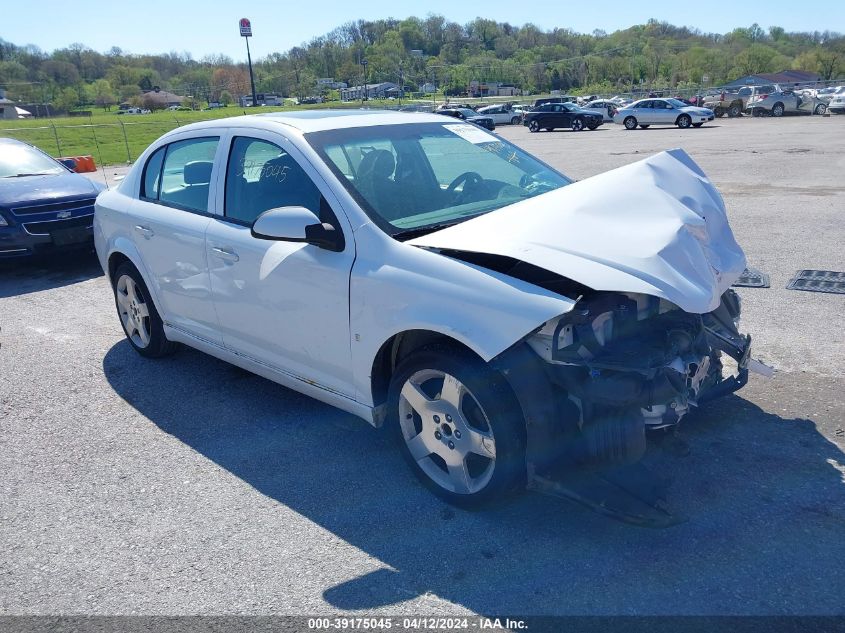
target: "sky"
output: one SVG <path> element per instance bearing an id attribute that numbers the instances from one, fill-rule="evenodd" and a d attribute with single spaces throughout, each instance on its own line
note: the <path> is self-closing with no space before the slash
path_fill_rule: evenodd
<path id="1" fill-rule="evenodd" d="M 0 13 L 0 38 L 18 45 L 33 44 L 48 52 L 79 42 L 103 53 L 115 45 L 129 53 L 189 52 L 195 60 L 210 54 L 224 54 L 238 61 L 246 61 L 246 46 L 238 31 L 238 20 L 244 16 L 252 21 L 254 37 L 249 41 L 253 60 L 274 52 L 281 52 L 328 32 L 348 21 L 360 19 L 423 17 L 430 13 L 443 15 L 446 19 L 463 24 L 479 16 L 516 25 L 531 22 L 544 30 L 560 27 L 586 33 L 599 29 L 609 32 L 646 22 L 650 18 L 721 34 L 757 22 L 761 27 L 780 26 L 789 31 L 845 31 L 845 1 L 823 0 L 806 5 L 795 0 L 767 0 L 763 2 L 742 2 L 735 0 L 710 0 L 706 2 L 605 0 L 537 0 L 527 3 L 514 0 L 485 0 L 481 2 L 430 0 L 424 3 L 378 0 L 351 2 L 347 0 L 321 0 L 314 2 L 252 0 L 247 2 L 207 0 L 201 3 L 176 0 L 107 1 L 74 3 L 66 0 L 6 1 Z"/>

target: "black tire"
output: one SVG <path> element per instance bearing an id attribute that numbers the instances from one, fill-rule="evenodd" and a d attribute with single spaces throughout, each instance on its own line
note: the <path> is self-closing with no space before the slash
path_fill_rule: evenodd
<path id="1" fill-rule="evenodd" d="M 534 119 L 529 122 L 528 127 L 530 132 L 534 133 L 539 132 L 540 128 L 539 124 L 536 119 Z"/>
<path id="2" fill-rule="evenodd" d="M 641 124 L 638 126 L 642 129 L 647 129 L 651 126 L 648 124 Z"/>
<path id="3" fill-rule="evenodd" d="M 776 102 L 773 106 L 771 110 L 771 115 L 774 117 L 780 117 L 784 115 L 785 109 L 784 104 L 780 102 Z"/>
<path id="4" fill-rule="evenodd" d="M 511 120 L 511 124 L 514 125 L 518 125 L 520 122 L 520 118 L 516 116 L 514 116 Z"/>
<path id="5" fill-rule="evenodd" d="M 172 354 L 178 348 L 178 344 L 168 340 L 165 335 L 162 320 L 141 275 L 131 263 L 125 262 L 118 266 L 114 274 L 112 281 L 115 304 L 122 327 L 129 343 L 140 355 L 150 358 L 158 358 Z M 134 282 L 136 291 L 140 294 L 139 298 L 148 310 L 148 315 L 142 319 L 149 333 L 149 342 L 145 345 L 139 344 L 127 329 L 118 297 L 118 289 L 124 276 L 128 277 Z"/>
<path id="6" fill-rule="evenodd" d="M 821 103 L 816 106 L 814 110 L 814 114 L 819 115 L 824 115 L 827 109 L 826 105 L 822 103 Z"/>
<path id="7" fill-rule="evenodd" d="M 465 508 L 502 499 L 525 487 L 525 422 L 520 407 L 509 385 L 503 376 L 491 368 L 479 358 L 467 350 L 447 344 L 437 344 L 420 349 L 401 362 L 394 372 L 388 391 L 388 417 L 386 423 L 398 444 L 401 452 L 415 474 L 428 489 L 448 502 Z M 488 425 L 495 442 L 495 459 L 491 461 L 487 458 L 487 465 L 492 463 L 492 473 L 481 490 L 462 493 L 447 489 L 426 473 L 425 469 L 439 468 L 446 478 L 445 461 L 432 453 L 418 461 L 412 455 L 406 439 L 406 432 L 410 431 L 411 438 L 431 431 L 434 442 L 446 442 L 445 429 L 438 438 L 434 432 L 447 424 L 434 421 L 434 418 L 424 421 L 418 413 L 405 414 L 405 431 L 400 423 L 400 395 L 408 380 L 425 372 L 441 372 L 457 379 L 463 384 L 471 398 L 464 395 L 460 402 L 472 409 L 477 419 Z M 442 389 L 443 380 L 433 377 L 422 383 L 421 389 L 430 398 L 439 397 L 438 379 Z M 459 435 L 453 432 L 451 436 L 457 443 Z M 484 414 L 482 418 L 477 418 L 479 410 Z M 451 423 L 457 429 L 458 425 L 454 420 Z M 469 432 L 463 440 L 469 440 Z"/>
<path id="8" fill-rule="evenodd" d="M 628 130 L 632 130 L 636 129 L 637 125 L 637 121 L 635 117 L 629 116 L 624 119 L 623 123 L 624 127 Z"/>
<path id="9" fill-rule="evenodd" d="M 728 109 L 727 113 L 730 118 L 740 117 L 742 113 L 742 109 L 741 105 L 737 104 L 732 104 Z"/>
<path id="10" fill-rule="evenodd" d="M 715 117 L 719 118 L 723 117 L 726 113 L 726 111 L 723 107 L 719 106 L 715 107 L 714 112 Z"/>
<path id="11" fill-rule="evenodd" d="M 585 127 L 585 123 L 583 117 L 576 117 L 571 123 L 571 130 L 578 132 L 583 131 Z"/>
<path id="12" fill-rule="evenodd" d="M 692 123 L 691 117 L 687 114 L 683 114 L 678 117 L 676 124 L 680 129 L 686 129 L 690 127 Z"/>
<path id="13" fill-rule="evenodd" d="M 596 123 L 594 122 L 587 125 L 588 130 L 593 131 L 599 127 L 600 123 Z"/>
<path id="14" fill-rule="evenodd" d="M 700 122 L 698 123 L 693 123 L 691 127 L 698 128 L 702 127 L 703 123 L 704 122 Z"/>

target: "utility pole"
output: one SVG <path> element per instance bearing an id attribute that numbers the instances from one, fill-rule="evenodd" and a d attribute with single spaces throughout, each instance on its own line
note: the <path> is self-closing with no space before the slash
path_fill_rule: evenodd
<path id="1" fill-rule="evenodd" d="M 364 59 L 360 62 L 363 67 L 363 73 L 364 83 L 362 97 L 362 107 L 365 100 L 369 99 L 368 93 L 367 82 L 367 72 L 368 60 Z"/>
<path id="2" fill-rule="evenodd" d="M 400 87 L 399 100 L 399 105 L 401 106 L 402 99 L 404 92 L 404 77 L 403 66 L 400 61 L 399 68 Z"/>
<path id="3" fill-rule="evenodd" d="M 240 35 L 245 38 L 248 58 L 248 65 L 252 96 L 252 107 L 258 106 L 254 78 L 249 45 L 249 38 L 252 37 L 251 22 L 247 18 L 243 18 L 239 21 Z"/>

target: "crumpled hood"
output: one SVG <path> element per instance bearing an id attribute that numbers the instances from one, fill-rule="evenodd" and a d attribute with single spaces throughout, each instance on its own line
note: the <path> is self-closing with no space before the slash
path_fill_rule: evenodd
<path id="1" fill-rule="evenodd" d="M 683 150 L 674 149 L 498 210 L 406 242 L 412 245 L 507 256 L 551 271 L 597 290 L 643 293 L 663 298 L 692 313 L 705 313 L 718 308 L 721 294 L 740 276 L 747 262 L 731 231 L 722 198 L 700 168 Z"/>

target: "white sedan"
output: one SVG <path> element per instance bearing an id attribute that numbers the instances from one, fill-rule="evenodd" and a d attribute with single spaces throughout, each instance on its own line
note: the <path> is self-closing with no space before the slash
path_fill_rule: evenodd
<path id="1" fill-rule="evenodd" d="M 700 127 L 705 123 L 714 120 L 715 116 L 713 111 L 706 108 L 691 106 L 679 100 L 671 98 L 649 98 L 637 101 L 616 111 L 613 117 L 615 123 L 624 125 L 626 129 L 632 130 L 638 127 L 645 129 L 653 125 L 676 125 L 680 128 Z"/>
<path id="2" fill-rule="evenodd" d="M 516 125 L 520 125 L 522 121 L 522 117 L 521 113 L 510 108 L 503 104 L 481 107 L 477 110 L 478 114 L 492 118 L 496 125 L 509 124 Z"/>
<path id="3" fill-rule="evenodd" d="M 576 183 L 510 143 L 474 125 L 428 114 L 328 110 L 238 117 L 188 125 L 164 135 L 142 154 L 119 187 L 97 197 L 94 232 L 97 254 L 112 286 L 118 315 L 129 344 L 143 357 L 162 357 L 185 344 L 390 429 L 410 466 L 425 484 L 452 503 L 470 503 L 495 498 L 565 464 L 611 465 L 637 461 L 645 449 L 645 429 L 676 425 L 689 408 L 742 387 L 748 374 L 750 340 L 737 332 L 740 304 L 730 286 L 745 269 L 745 256 L 731 233 L 722 199 L 694 162 L 678 149 Z M 738 375 L 723 377 L 721 351 L 737 360 Z M 185 390 L 203 377 L 185 375 Z"/>

